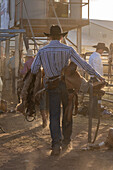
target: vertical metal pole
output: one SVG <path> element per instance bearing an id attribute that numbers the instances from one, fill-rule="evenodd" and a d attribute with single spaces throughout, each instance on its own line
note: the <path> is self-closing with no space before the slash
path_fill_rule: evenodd
<path id="1" fill-rule="evenodd" d="M 91 133 L 92 135 L 92 122 L 93 108 L 93 87 L 91 83 L 89 86 L 90 93 L 89 96 L 89 116 L 88 129 L 88 143 L 91 143 L 92 137 Z"/>

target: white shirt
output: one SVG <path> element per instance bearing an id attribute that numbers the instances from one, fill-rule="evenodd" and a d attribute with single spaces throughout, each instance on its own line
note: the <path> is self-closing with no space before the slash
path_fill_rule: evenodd
<path id="1" fill-rule="evenodd" d="M 101 55 L 97 52 L 93 52 L 90 57 L 89 59 L 89 63 L 95 70 L 96 71 L 102 76 L 103 76 L 103 66 L 101 58 Z"/>

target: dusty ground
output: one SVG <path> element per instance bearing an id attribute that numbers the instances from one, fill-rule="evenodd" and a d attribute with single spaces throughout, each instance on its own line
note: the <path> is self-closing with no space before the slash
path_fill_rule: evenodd
<path id="1" fill-rule="evenodd" d="M 41 119 L 39 115 L 35 121 L 31 123 L 26 122 L 22 114 L 18 113 L 9 113 L 0 115 L 0 123 L 6 132 L 5 134 L 0 131 L 0 170 L 113 170 L 113 150 L 104 149 L 92 151 L 82 151 L 81 148 L 87 145 L 87 137 L 88 121 L 87 117 L 85 117 L 78 115 L 75 117 L 73 117 L 73 133 L 72 138 L 73 148 L 66 152 L 62 152 L 59 157 L 50 157 L 50 149 L 51 145 L 50 144 L 51 140 L 49 130 L 49 128 L 43 129 L 41 125 Z M 105 140 L 108 132 L 109 127 L 113 127 L 113 118 L 105 119 L 104 117 L 101 122 L 99 133 L 97 140 L 97 143 Z M 98 120 L 94 119 L 93 118 L 93 128 Z"/>

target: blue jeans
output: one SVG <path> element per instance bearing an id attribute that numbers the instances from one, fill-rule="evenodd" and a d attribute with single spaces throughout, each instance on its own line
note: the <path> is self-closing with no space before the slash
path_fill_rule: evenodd
<path id="1" fill-rule="evenodd" d="M 57 88 L 51 89 L 53 90 L 48 90 L 49 100 L 49 105 L 50 121 L 50 129 L 52 141 L 52 146 L 54 147 L 56 145 L 60 145 L 61 143 L 62 137 L 62 133 L 63 135 L 63 141 L 68 144 L 70 142 L 70 138 L 72 133 L 72 119 L 67 125 L 66 119 L 66 117 L 64 121 L 65 109 L 68 103 L 68 95 L 66 87 L 65 82 L 61 81 L 60 82 Z M 63 113 L 62 128 L 62 132 L 61 134 L 60 121 L 61 105 L 61 101 L 62 103 L 63 109 Z"/>
<path id="2" fill-rule="evenodd" d="M 47 104 L 46 99 L 47 95 L 46 92 L 44 92 L 41 97 L 40 102 L 40 111 L 45 110 L 47 110 Z"/>

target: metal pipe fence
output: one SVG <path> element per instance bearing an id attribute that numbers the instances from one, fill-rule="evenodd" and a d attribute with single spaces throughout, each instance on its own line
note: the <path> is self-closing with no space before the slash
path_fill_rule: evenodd
<path id="1" fill-rule="evenodd" d="M 112 73 L 113 66 L 112 62 L 109 62 L 109 54 L 105 54 L 105 56 L 104 54 L 102 58 L 103 64 L 103 70 L 105 79 L 108 83 L 108 84 L 105 89 L 104 87 L 105 93 L 105 94 L 102 98 L 101 94 L 99 97 L 99 94 L 96 94 L 97 99 L 95 98 L 94 98 L 93 94 L 93 90 L 92 86 L 89 85 L 89 95 L 83 95 L 88 98 L 89 108 L 89 114 L 88 118 L 89 116 L 88 127 L 88 142 L 90 143 L 94 143 L 96 139 L 98 133 L 100 122 L 100 115 L 101 105 L 101 101 L 106 102 L 108 107 L 108 102 L 109 104 L 109 107 L 113 107 L 110 104 L 111 103 L 113 103 L 113 87 L 112 89 L 113 85 L 113 71 Z M 98 104 L 98 110 L 97 108 L 98 116 L 98 120 L 97 127 L 95 133 L 94 140 L 92 140 L 92 115 L 94 111 L 94 100 L 97 100 Z M 91 51 L 90 53 L 87 53 L 81 56 L 88 62 L 89 58 L 90 54 L 91 56 Z M 84 77 L 86 77 L 86 75 L 88 80 L 88 76 L 85 74 L 84 73 Z M 108 99 L 107 97 L 108 95 Z"/>
<path id="2" fill-rule="evenodd" d="M 109 98 L 109 97 L 109 95 L 111 99 L 109 99 L 105 98 L 107 97 L 104 98 L 103 96 L 102 101 L 109 103 L 113 103 L 113 98 L 112 98 L 113 96 L 113 87 L 112 89 L 113 85 L 113 70 L 112 72 L 110 76 L 111 76 L 109 80 L 108 76 L 109 76 L 107 67 L 109 67 L 108 58 L 109 58 L 109 54 L 107 53 L 106 53 L 102 55 L 102 59 L 104 70 L 107 72 L 104 72 L 104 76 L 106 81 L 109 82 L 108 86 L 107 87 L 107 91 L 109 89 L 111 92 L 106 91 L 106 89 L 104 89 L 105 91 L 105 95 L 107 95 L 108 97 Z M 89 57 L 92 53 L 93 52 L 91 52 L 87 52 L 89 53 L 82 54 L 82 56 L 88 63 Z M 113 63 L 111 63 L 111 67 L 113 67 Z M 89 98 L 89 96 L 87 95 L 84 96 Z"/>
<path id="3" fill-rule="evenodd" d="M 109 102 L 109 103 L 113 103 L 113 100 L 105 99 L 107 98 L 102 98 L 102 101 Z M 105 94 L 113 96 L 113 94 L 108 92 L 105 92 Z M 84 95 L 85 97 L 89 99 L 89 95 Z"/>

